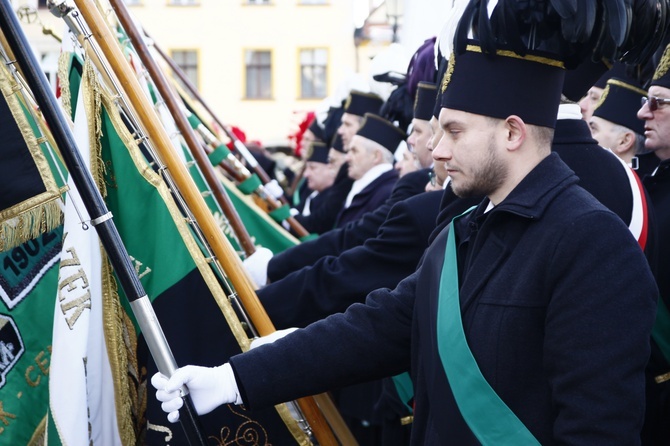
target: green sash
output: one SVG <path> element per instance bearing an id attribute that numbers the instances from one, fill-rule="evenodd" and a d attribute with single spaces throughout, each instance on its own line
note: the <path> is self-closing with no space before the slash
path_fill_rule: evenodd
<path id="1" fill-rule="evenodd" d="M 459 296 L 459 287 L 454 224 L 464 213 L 454 219 L 450 226 L 446 246 L 445 256 L 440 283 L 437 320 L 437 335 L 438 352 L 459 410 L 472 432 L 483 445 L 512 446 L 540 444 L 526 427 L 493 390 L 482 374 L 468 345 L 462 323 Z"/>
<path id="2" fill-rule="evenodd" d="M 666 306 L 662 298 L 659 297 L 658 301 L 656 318 L 652 332 L 652 337 L 661 351 L 666 361 L 670 364 L 670 312 Z"/>

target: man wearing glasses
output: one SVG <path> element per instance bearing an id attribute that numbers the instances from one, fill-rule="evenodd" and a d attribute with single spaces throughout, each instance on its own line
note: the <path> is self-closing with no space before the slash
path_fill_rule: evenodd
<path id="1" fill-rule="evenodd" d="M 662 330 L 670 323 L 668 309 L 670 302 L 670 72 L 670 45 L 665 50 L 650 84 L 647 97 L 642 98 L 642 106 L 636 115 L 644 121 L 645 148 L 651 151 L 661 160 L 659 165 L 651 175 L 647 175 L 643 181 L 653 204 L 658 232 L 657 236 L 658 268 L 656 279 L 661 298 L 659 304 L 652 345 L 652 354 L 648 371 L 651 375 L 647 381 L 647 412 L 643 434 L 643 444 L 667 444 L 670 440 L 670 426 L 667 421 L 670 417 L 670 332 Z"/>

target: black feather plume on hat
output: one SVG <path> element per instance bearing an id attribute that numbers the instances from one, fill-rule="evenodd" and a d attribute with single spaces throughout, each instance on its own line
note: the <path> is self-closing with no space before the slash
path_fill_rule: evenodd
<path id="1" fill-rule="evenodd" d="M 523 56 L 529 51 L 539 51 L 552 54 L 563 61 L 568 69 L 576 67 L 585 60 L 620 60 L 630 64 L 644 63 L 659 46 L 668 28 L 668 13 L 670 0 L 499 0 L 488 15 L 489 0 L 471 0 L 463 12 L 455 34 L 454 47 L 457 52 L 463 53 L 469 39 L 476 39 L 485 53 L 492 53 L 503 47 Z"/>

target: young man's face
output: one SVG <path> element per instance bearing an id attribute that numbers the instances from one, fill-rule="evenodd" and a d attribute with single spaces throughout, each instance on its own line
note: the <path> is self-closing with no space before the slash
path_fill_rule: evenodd
<path id="1" fill-rule="evenodd" d="M 455 194 L 460 197 L 467 197 L 479 195 L 491 195 L 503 184 L 508 175 L 508 168 L 501 156 L 504 149 L 496 138 L 495 128 L 497 124 L 483 116 L 456 110 L 442 108 L 439 119 L 440 125 L 444 133 L 438 144 L 433 150 L 433 156 L 436 162 L 444 162 L 448 175 L 451 179 L 451 186 Z"/>
<path id="2" fill-rule="evenodd" d="M 657 109 L 652 112 L 649 101 L 638 110 L 638 118 L 645 120 L 645 148 L 654 151 L 657 156 L 662 160 L 670 158 L 670 104 L 666 104 L 658 103 Z M 670 99 L 670 89 L 654 85 L 649 88 L 648 96 L 657 98 Z"/>

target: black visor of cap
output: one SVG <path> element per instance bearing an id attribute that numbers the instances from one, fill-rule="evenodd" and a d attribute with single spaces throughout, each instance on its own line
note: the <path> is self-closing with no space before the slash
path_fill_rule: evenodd
<path id="1" fill-rule="evenodd" d="M 309 145 L 308 151 L 308 156 L 306 161 L 311 162 L 317 162 L 325 164 L 329 163 L 328 162 L 328 155 L 329 149 L 325 143 L 319 142 L 314 142 Z"/>
<path id="2" fill-rule="evenodd" d="M 371 93 L 365 93 L 354 90 L 350 92 L 344 107 L 344 112 L 358 116 L 363 116 L 367 113 L 373 113 L 378 114 L 383 104 L 383 100 L 378 95 Z"/>
<path id="3" fill-rule="evenodd" d="M 402 130 L 395 126 L 390 122 L 375 114 L 366 113 L 362 124 L 356 135 L 369 139 L 381 145 L 394 154 L 398 146 L 405 138 L 405 134 Z"/>

